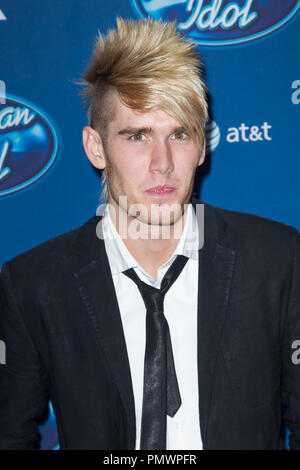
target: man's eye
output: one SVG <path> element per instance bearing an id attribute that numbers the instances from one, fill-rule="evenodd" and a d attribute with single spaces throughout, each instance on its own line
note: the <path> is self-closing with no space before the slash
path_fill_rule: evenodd
<path id="1" fill-rule="evenodd" d="M 136 141 L 141 141 L 145 140 L 142 138 L 146 136 L 142 133 L 138 133 L 136 134 L 135 134 L 129 137 L 129 140 Z"/>
<path id="2" fill-rule="evenodd" d="M 178 132 L 174 134 L 175 138 L 178 140 L 184 140 L 188 138 L 189 137 L 187 133 L 183 132 Z"/>

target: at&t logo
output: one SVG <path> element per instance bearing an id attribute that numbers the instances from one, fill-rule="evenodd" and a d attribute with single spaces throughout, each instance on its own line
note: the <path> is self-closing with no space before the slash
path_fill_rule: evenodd
<path id="1" fill-rule="evenodd" d="M 212 120 L 207 123 L 205 130 L 206 140 L 206 152 L 209 153 L 216 149 L 216 148 L 219 144 L 221 136 L 220 129 L 218 125 L 217 125 L 215 121 Z"/>

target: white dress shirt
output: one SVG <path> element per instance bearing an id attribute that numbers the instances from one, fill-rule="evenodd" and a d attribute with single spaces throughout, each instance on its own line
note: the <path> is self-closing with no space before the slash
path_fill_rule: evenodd
<path id="1" fill-rule="evenodd" d="M 146 338 L 146 308 L 137 285 L 129 278 L 121 272 L 132 267 L 141 280 L 159 289 L 162 279 L 177 254 L 183 254 L 189 258 L 185 266 L 179 276 L 167 292 L 164 299 L 164 313 L 169 325 L 173 353 L 177 378 L 182 402 L 181 406 L 173 418 L 167 416 L 167 431 L 166 450 L 189 450 L 202 449 L 199 418 L 198 386 L 197 325 L 198 275 L 198 233 L 196 216 L 191 203 L 187 207 L 187 216 L 182 234 L 175 250 L 169 259 L 159 267 L 156 279 L 146 272 L 130 253 L 117 231 L 110 215 L 107 204 L 103 216 L 103 237 L 112 275 L 122 321 L 128 354 L 134 395 L 136 419 L 136 449 L 140 449 L 140 439 L 143 395 L 144 361 Z"/>

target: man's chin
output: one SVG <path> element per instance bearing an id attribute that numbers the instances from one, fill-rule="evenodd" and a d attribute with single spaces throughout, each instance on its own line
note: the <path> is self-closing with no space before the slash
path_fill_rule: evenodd
<path id="1" fill-rule="evenodd" d="M 184 210 L 183 205 L 179 204 L 164 204 L 160 205 L 156 204 L 151 204 L 150 206 L 146 206 L 141 210 L 137 213 L 128 213 L 137 219 L 142 223 L 149 225 L 153 225 L 166 226 L 173 225 L 180 220 L 183 214 Z"/>

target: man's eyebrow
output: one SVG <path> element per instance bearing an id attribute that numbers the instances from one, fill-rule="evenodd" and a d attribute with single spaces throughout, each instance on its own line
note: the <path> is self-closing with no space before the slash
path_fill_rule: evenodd
<path id="1" fill-rule="evenodd" d="M 129 135 L 139 133 L 144 133 L 148 134 L 152 132 L 152 129 L 148 127 L 138 128 L 133 127 L 129 127 L 127 128 L 121 129 L 118 133 L 118 135 L 131 134 Z"/>
<path id="2" fill-rule="evenodd" d="M 138 128 L 133 127 L 130 127 L 122 129 L 118 132 L 118 135 L 130 135 L 140 133 L 150 134 L 152 131 L 153 130 L 149 127 Z M 185 128 L 180 126 L 173 129 L 171 133 L 175 133 L 176 132 L 178 133 L 183 132 L 187 132 Z"/>

